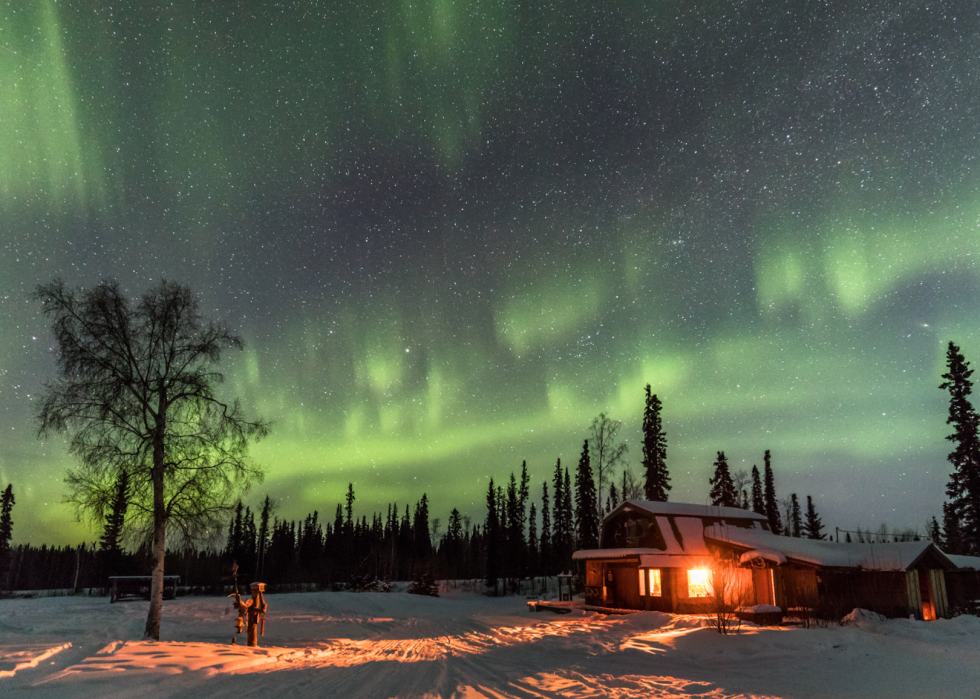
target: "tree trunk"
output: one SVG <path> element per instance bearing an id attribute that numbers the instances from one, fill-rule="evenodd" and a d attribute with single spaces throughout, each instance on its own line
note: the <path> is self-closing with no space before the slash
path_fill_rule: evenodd
<path id="1" fill-rule="evenodd" d="M 164 497 L 164 487 L 165 451 L 163 438 L 166 412 L 165 391 L 161 391 L 160 408 L 158 415 L 158 423 L 154 440 L 153 466 L 151 475 L 153 488 L 153 515 L 154 519 L 152 549 L 153 566 L 151 576 L 150 601 L 144 634 L 144 638 L 159 641 L 164 587 L 164 565 L 167 516 Z"/>
<path id="2" fill-rule="evenodd" d="M 151 551 L 153 566 L 151 573 L 150 603 L 145 627 L 144 638 L 155 640 L 159 641 L 164 587 L 165 519 L 160 513 L 163 508 L 162 477 L 158 480 L 162 482 L 158 485 L 154 476 L 154 525 Z"/>
<path id="3" fill-rule="evenodd" d="M 164 587 L 164 564 L 166 529 L 166 514 L 164 505 L 163 478 L 162 470 L 154 469 L 153 476 L 154 500 L 154 523 L 152 545 L 152 555 L 153 565 L 151 576 L 150 603 L 145 627 L 144 638 L 159 641 Z"/>

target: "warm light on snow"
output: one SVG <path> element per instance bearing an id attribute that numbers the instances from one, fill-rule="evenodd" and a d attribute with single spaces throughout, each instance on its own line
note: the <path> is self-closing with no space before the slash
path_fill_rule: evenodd
<path id="1" fill-rule="evenodd" d="M 52 647 L 47 644 L 39 644 L 26 647 L 12 648 L 0 644 L 0 678 L 12 677 L 19 671 L 36 667 L 41 662 L 72 646 L 71 642 Z M 14 666 L 8 669 L 9 664 Z"/>

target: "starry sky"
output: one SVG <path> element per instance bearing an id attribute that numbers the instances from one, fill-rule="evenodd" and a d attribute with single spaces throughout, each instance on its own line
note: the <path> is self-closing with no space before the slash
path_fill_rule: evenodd
<path id="1" fill-rule="evenodd" d="M 29 292 L 58 275 L 75 287 L 115 277 L 133 297 L 164 277 L 193 287 L 205 312 L 229 323 L 246 340 L 246 351 L 225 356 L 225 391 L 274 424 L 274 434 L 251 450 L 268 474 L 249 499 L 274 496 L 280 517 L 329 516 L 353 481 L 359 516 L 429 495 L 431 517 L 446 519 L 453 506 L 482 522 L 487 478 L 504 479 L 527 459 L 535 499 L 558 458 L 572 468 L 597 413 L 622 421 L 632 469 L 639 473 L 643 388 L 648 382 L 663 401 L 673 501 L 706 502 L 715 452 L 725 450 L 733 469 L 750 469 L 771 448 L 779 496 L 811 494 L 827 526 L 921 526 L 940 511 L 949 471 L 945 395 L 939 388 L 946 344 L 954 339 L 972 362 L 980 362 L 980 166 L 980 17 L 973 1 L 519 2 L 496 0 L 385 0 L 276 2 L 80 3 L 14 0 L 0 9 L 0 487 L 15 484 L 14 542 L 72 543 L 97 536 L 61 505 L 69 459 L 62 438 L 38 441 L 32 416 L 38 391 L 56 375 L 51 334 Z"/>

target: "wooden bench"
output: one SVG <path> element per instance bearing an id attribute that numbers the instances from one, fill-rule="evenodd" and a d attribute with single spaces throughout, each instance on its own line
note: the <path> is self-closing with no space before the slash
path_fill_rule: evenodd
<path id="1" fill-rule="evenodd" d="M 111 596 L 110 603 L 129 598 L 137 598 L 150 599 L 151 582 L 152 576 L 109 576 L 111 587 Z M 163 599 L 175 599 L 180 575 L 165 575 L 163 579 Z"/>

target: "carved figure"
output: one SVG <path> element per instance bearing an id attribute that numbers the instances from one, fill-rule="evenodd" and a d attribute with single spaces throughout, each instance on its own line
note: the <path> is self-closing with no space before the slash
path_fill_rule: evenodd
<path id="1" fill-rule="evenodd" d="M 244 625 L 246 631 L 247 645 L 251 647 L 257 646 L 257 639 L 259 635 L 264 635 L 264 621 L 267 605 L 264 596 L 265 583 L 254 582 L 250 584 L 251 599 L 243 600 L 236 590 L 234 605 L 238 612 L 238 617 L 236 621 L 236 633 L 241 633 Z"/>

